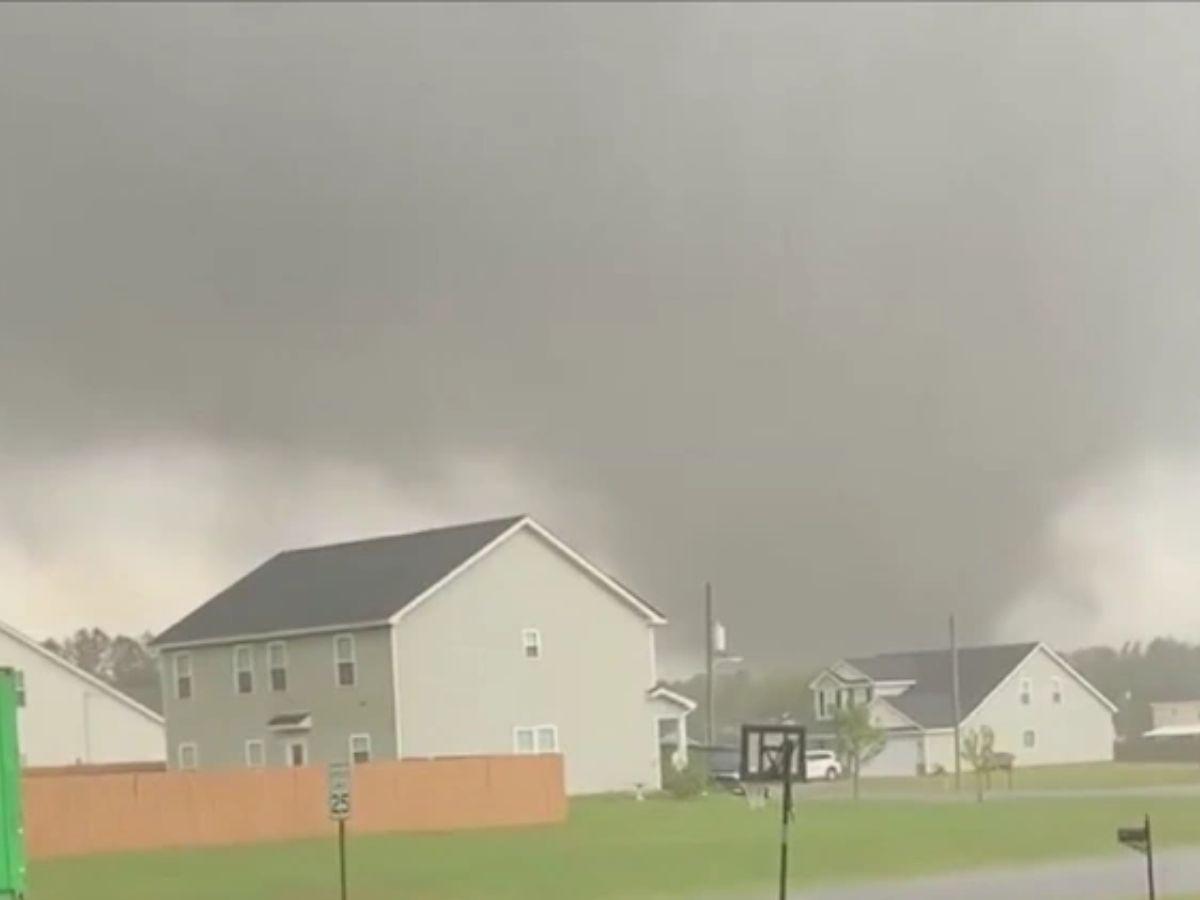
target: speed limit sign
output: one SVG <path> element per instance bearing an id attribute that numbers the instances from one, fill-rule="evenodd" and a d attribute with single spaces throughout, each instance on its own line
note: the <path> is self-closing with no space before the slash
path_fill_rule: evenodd
<path id="1" fill-rule="evenodd" d="M 338 822 L 350 818 L 352 807 L 352 788 L 351 767 L 349 763 L 343 762 L 331 762 L 328 767 L 328 806 L 330 818 Z"/>

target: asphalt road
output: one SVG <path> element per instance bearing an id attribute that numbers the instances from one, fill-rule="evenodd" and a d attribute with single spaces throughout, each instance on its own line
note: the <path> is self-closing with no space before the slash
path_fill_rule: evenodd
<path id="1" fill-rule="evenodd" d="M 1144 857 L 1130 850 L 1123 854 L 1016 868 L 988 869 L 909 880 L 792 891 L 790 895 L 798 900 L 915 900 L 1040 900 L 1047 898 L 1078 900 L 1133 900 L 1146 896 L 1146 869 Z M 1200 848 L 1181 848 L 1156 852 L 1155 866 L 1158 896 L 1163 899 L 1174 894 L 1200 892 Z M 743 894 L 735 900 L 772 900 L 776 895 L 770 888 L 755 894 Z"/>

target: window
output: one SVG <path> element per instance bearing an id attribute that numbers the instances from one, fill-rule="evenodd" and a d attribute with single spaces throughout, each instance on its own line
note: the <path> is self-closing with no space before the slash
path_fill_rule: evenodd
<path id="1" fill-rule="evenodd" d="M 286 692 L 288 683 L 287 662 L 287 646 L 282 642 L 273 642 L 268 645 L 268 659 L 270 687 L 273 692 Z"/>
<path id="2" fill-rule="evenodd" d="M 1020 684 L 1020 701 L 1022 705 L 1030 705 L 1032 697 L 1032 681 L 1028 678 L 1022 678 Z"/>
<path id="3" fill-rule="evenodd" d="M 522 633 L 522 640 L 524 656 L 529 659 L 538 659 L 541 655 L 541 639 L 540 632 L 536 629 L 525 629 Z"/>
<path id="4" fill-rule="evenodd" d="M 371 738 L 369 734 L 356 734 L 350 736 L 349 742 L 350 758 L 354 763 L 359 764 L 370 762 L 372 756 L 371 745 Z"/>
<path id="5" fill-rule="evenodd" d="M 286 750 L 286 759 L 288 767 L 302 767 L 307 765 L 308 756 L 307 751 L 307 743 L 304 739 L 299 739 L 288 742 Z"/>
<path id="6" fill-rule="evenodd" d="M 25 675 L 23 671 L 18 670 L 14 672 L 14 684 L 16 697 L 16 701 L 18 708 L 22 708 L 26 706 L 27 698 L 27 693 Z"/>
<path id="7" fill-rule="evenodd" d="M 1052 702 L 1057 705 L 1062 703 L 1062 689 L 1061 680 L 1055 677 L 1051 682 L 1051 690 Z"/>
<path id="8" fill-rule="evenodd" d="M 1036 747 L 1036 733 L 1032 730 L 1026 730 L 1023 734 L 1023 746 L 1030 749 Z"/>
<path id="9" fill-rule="evenodd" d="M 537 729 L 536 740 L 536 748 L 538 753 L 553 753 L 558 751 L 558 739 L 556 726 L 542 726 Z"/>
<path id="10" fill-rule="evenodd" d="M 190 653 L 179 653 L 174 658 L 174 668 L 177 699 L 184 700 L 191 698 L 193 691 L 192 660 Z"/>
<path id="11" fill-rule="evenodd" d="M 262 768 L 265 764 L 265 748 L 263 740 L 247 740 L 245 746 L 245 759 L 247 767 L 256 768 Z"/>
<path id="12" fill-rule="evenodd" d="M 253 647 L 244 645 L 235 647 L 234 652 L 235 687 L 238 694 L 252 694 L 254 689 L 253 664 Z"/>
<path id="13" fill-rule="evenodd" d="M 182 743 L 178 746 L 177 757 L 178 768 L 182 770 L 193 770 L 197 768 L 198 764 L 198 749 L 196 743 Z"/>
<path id="14" fill-rule="evenodd" d="M 514 752 L 518 754 L 537 754 L 558 752 L 558 738 L 556 725 L 542 725 L 540 726 L 520 726 L 514 729 Z"/>
<path id="15" fill-rule="evenodd" d="M 824 690 L 819 690 L 816 695 L 817 705 L 817 719 L 822 720 L 829 718 L 829 712 L 828 693 Z"/>
<path id="16" fill-rule="evenodd" d="M 339 686 L 354 686 L 356 682 L 356 655 L 355 640 L 353 635 L 337 635 L 334 640 L 334 645 L 336 676 L 336 681 Z"/>

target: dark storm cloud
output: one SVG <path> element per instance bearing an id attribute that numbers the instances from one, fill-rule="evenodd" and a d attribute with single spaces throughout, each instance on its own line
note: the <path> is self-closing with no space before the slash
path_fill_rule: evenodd
<path id="1" fill-rule="evenodd" d="M 762 657 L 935 640 L 951 607 L 984 639 L 1045 573 L 1049 524 L 1080 481 L 1151 450 L 1190 454 L 1196 431 L 1200 66 L 1190 45 L 1200 14 L 1185 7 L 611 7 L 607 6 L 6 7 L 0 13 L 0 153 L 5 201 L 0 212 L 0 425 L 12 459 L 71 458 L 82 447 L 203 446 L 265 460 L 222 482 L 227 506 L 261 507 L 267 471 L 331 460 L 362 468 L 400 493 L 446 476 L 448 456 L 502 460 L 529 509 L 617 569 L 676 617 L 675 651 L 692 642 L 700 583 L 712 578 L 737 648 Z M 10 501 L 9 526 L 26 549 L 47 545 L 72 512 L 39 519 L 37 497 Z M 1084 596 L 1084 613 L 1100 617 L 1102 600 Z"/>

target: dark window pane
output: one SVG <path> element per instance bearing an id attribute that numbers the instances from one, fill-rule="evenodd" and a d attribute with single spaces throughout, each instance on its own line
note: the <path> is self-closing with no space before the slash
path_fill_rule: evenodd
<path id="1" fill-rule="evenodd" d="M 351 662 L 343 662 L 338 664 L 338 683 L 342 686 L 352 686 L 355 682 L 355 664 Z"/>
<path id="2" fill-rule="evenodd" d="M 238 672 L 238 691 L 242 694 L 250 694 L 253 690 L 253 678 L 251 672 Z"/>
<path id="3" fill-rule="evenodd" d="M 189 699 L 192 694 L 192 686 L 190 677 L 183 677 L 178 680 L 178 691 L 177 691 L 179 699 Z"/>
<path id="4" fill-rule="evenodd" d="M 282 692 L 287 690 L 287 670 L 281 668 L 271 669 L 271 682 L 272 690 L 276 692 Z"/>

